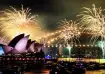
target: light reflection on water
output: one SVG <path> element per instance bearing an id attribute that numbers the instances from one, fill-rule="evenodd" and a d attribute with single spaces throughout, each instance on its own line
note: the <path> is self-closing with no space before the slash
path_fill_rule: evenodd
<path id="1" fill-rule="evenodd" d="M 39 72 L 40 71 L 34 72 L 26 72 L 23 74 L 49 74 L 49 70 L 45 69 L 46 70 L 43 70 Z"/>
<path id="2" fill-rule="evenodd" d="M 84 74 L 105 74 L 105 70 L 96 70 L 92 71 L 86 71 L 86 73 Z M 43 73 L 34 73 L 36 72 L 32 73 L 33 72 L 27 72 L 23 74 L 49 74 L 49 70 L 43 70 Z"/>
<path id="3" fill-rule="evenodd" d="M 96 70 L 94 71 L 86 71 L 86 74 L 105 74 L 105 70 Z"/>

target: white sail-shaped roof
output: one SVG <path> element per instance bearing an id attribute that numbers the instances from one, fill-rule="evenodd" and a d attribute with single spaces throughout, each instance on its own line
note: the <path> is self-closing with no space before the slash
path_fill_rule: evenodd
<path id="1" fill-rule="evenodd" d="M 34 46 L 34 41 L 28 49 L 28 52 L 34 52 L 35 51 Z"/>
<path id="2" fill-rule="evenodd" d="M 24 53 L 26 50 L 27 43 L 28 41 L 29 36 L 30 35 L 26 36 L 19 41 L 18 42 L 15 47 L 15 51 L 16 50 L 20 53 Z"/>

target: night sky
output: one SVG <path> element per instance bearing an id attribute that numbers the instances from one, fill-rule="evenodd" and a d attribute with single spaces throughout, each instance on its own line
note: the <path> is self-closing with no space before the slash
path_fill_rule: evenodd
<path id="1" fill-rule="evenodd" d="M 38 14 L 39 15 L 38 19 L 39 18 L 43 26 L 49 30 L 52 31 L 57 28 L 59 24 L 57 23 L 61 20 L 66 19 L 64 18 L 71 20 L 77 20 L 77 19 L 76 15 L 79 14 L 80 10 L 81 12 L 81 8 L 85 6 L 86 7 L 92 7 L 92 4 L 96 4 L 96 7 L 100 7 L 105 8 L 105 0 L 1 0 L 0 3 L 0 10 L 7 8 L 9 8 L 9 6 L 12 6 L 17 8 L 21 8 L 21 4 L 23 4 L 24 8 L 28 7 L 33 10 L 30 11 L 34 14 Z"/>

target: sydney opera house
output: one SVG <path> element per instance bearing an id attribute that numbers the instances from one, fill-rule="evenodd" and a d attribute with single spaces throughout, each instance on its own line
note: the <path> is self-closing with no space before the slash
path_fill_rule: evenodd
<path id="1" fill-rule="evenodd" d="M 9 45 L 6 45 L 0 44 L 0 55 L 13 54 L 18 54 L 29 53 L 27 52 L 32 53 L 40 52 L 42 49 L 43 44 L 39 44 L 39 43 L 35 41 L 31 41 L 31 39 L 29 39 L 29 35 L 25 36 L 24 34 L 21 34 L 17 36 L 11 40 L 8 44 Z"/>
<path id="2" fill-rule="evenodd" d="M 43 44 L 41 44 L 35 41 L 31 41 L 33 40 L 29 39 L 29 35 L 25 36 L 24 34 L 21 34 L 17 36 L 10 41 L 7 45 L 1 44 L 0 45 L 0 69 L 4 69 L 3 71 L 5 72 L 4 70 L 6 69 L 6 71 L 8 67 L 9 70 L 10 68 L 10 66 L 13 70 L 15 66 L 16 70 L 18 69 L 16 68 L 20 68 L 23 69 L 23 66 L 25 70 L 28 71 L 34 69 L 38 69 L 43 68 L 44 65 L 45 55 L 42 49 L 43 49 Z M 6 67 L 5 69 L 4 67 Z M 7 72 L 6 74 L 8 74 Z M 10 72 L 9 74 L 11 74 Z"/>

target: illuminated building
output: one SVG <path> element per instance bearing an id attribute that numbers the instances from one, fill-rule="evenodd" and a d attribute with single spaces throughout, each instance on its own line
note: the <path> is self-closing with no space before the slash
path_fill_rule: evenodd
<path id="1" fill-rule="evenodd" d="M 40 52 L 42 48 L 43 44 L 40 44 L 35 41 L 31 41 L 31 39 L 29 39 L 29 35 L 25 36 L 24 34 L 21 34 L 12 39 L 8 45 L 2 45 L 2 47 L 0 49 L 0 55 L 3 51 L 5 54 L 15 54 L 28 53 Z M 1 52 L 1 50 L 2 50 L 2 51 Z"/>

